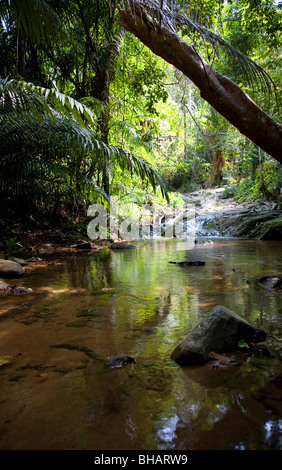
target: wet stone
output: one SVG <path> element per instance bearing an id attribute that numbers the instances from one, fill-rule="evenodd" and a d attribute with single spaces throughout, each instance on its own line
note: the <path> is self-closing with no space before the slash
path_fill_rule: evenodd
<path id="1" fill-rule="evenodd" d="M 66 324 L 67 327 L 79 328 L 84 327 L 86 326 L 86 322 L 82 320 L 76 320 L 78 321 L 73 321 Z"/>
<path id="2" fill-rule="evenodd" d="M 6 260 L 2 260 L 1 258 L 0 263 L 0 277 L 4 279 L 16 279 L 22 277 L 24 274 L 24 270 L 20 264 L 14 261 Z"/>
<path id="3" fill-rule="evenodd" d="M 10 364 L 14 362 L 14 358 L 12 356 L 6 355 L 8 356 L 4 355 L 6 356 L 0 356 L 0 365 L 1 369 L 2 367 Z"/>
<path id="4" fill-rule="evenodd" d="M 178 262 L 174 262 L 170 261 L 169 263 L 171 264 L 175 264 L 182 267 L 195 266 L 204 266 L 205 264 L 205 262 L 201 261 L 188 261 Z"/>
<path id="5" fill-rule="evenodd" d="M 227 308 L 219 305 L 212 310 L 210 314 L 199 323 L 191 332 L 174 350 L 171 355 L 172 359 L 181 365 L 189 365 L 206 363 L 211 352 L 220 353 L 235 351 L 239 348 L 240 340 L 245 344 L 263 342 L 267 336 L 264 331 L 253 328 L 251 325 L 238 315 Z"/>
<path id="6" fill-rule="evenodd" d="M 91 244 L 88 242 L 84 241 L 81 241 L 76 244 L 72 245 L 71 248 L 79 250 L 91 250 L 92 248 Z"/>
<path id="7" fill-rule="evenodd" d="M 120 354 L 122 355 L 116 355 L 109 358 L 107 360 L 105 363 L 105 367 L 109 369 L 117 369 L 122 368 L 129 364 L 133 364 L 136 363 L 136 360 L 129 356 Z"/>
<path id="8" fill-rule="evenodd" d="M 265 276 L 259 279 L 259 283 L 266 289 L 270 290 L 275 289 L 281 289 L 282 285 L 282 277 L 273 275 L 271 276 Z"/>
<path id="9" fill-rule="evenodd" d="M 85 310 L 77 314 L 77 317 L 80 318 L 80 317 L 84 318 L 91 318 L 98 317 L 102 315 L 101 312 L 97 311 L 93 309 L 87 309 L 89 310 Z"/>
<path id="10" fill-rule="evenodd" d="M 112 243 L 109 248 L 112 250 L 120 251 L 125 250 L 129 250 L 138 248 L 136 247 L 138 246 L 128 244 L 120 243 Z"/>

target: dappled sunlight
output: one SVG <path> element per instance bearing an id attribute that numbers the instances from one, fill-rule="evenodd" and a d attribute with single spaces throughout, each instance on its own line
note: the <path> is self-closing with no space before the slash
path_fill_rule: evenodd
<path id="1" fill-rule="evenodd" d="M 208 302 L 199 302 L 198 305 L 200 307 L 210 307 L 212 308 L 215 304 L 215 300 L 215 299 Z"/>
<path id="2" fill-rule="evenodd" d="M 73 294 L 84 293 L 85 291 L 85 289 L 81 289 L 67 288 L 58 289 L 46 286 L 39 289 L 38 288 L 38 292 L 45 292 L 52 295 L 69 294 Z"/>

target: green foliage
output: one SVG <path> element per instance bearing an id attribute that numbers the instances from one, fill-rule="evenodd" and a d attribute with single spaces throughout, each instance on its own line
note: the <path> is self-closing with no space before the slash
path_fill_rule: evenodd
<path id="1" fill-rule="evenodd" d="M 48 44 L 52 37 L 52 40 L 66 40 L 66 34 L 62 27 L 60 19 L 53 9 L 49 6 L 48 1 L 40 0 L 31 0 L 27 1 L 17 0 L 5 0 L 1 2 L 0 9 L 0 16 L 6 20 L 11 16 L 16 22 L 18 33 L 25 36 L 31 42 L 35 44 L 43 43 Z"/>
<path id="2" fill-rule="evenodd" d="M 85 199 L 107 202 L 109 196 L 88 177 L 88 172 L 93 161 L 99 160 L 116 162 L 121 168 L 139 176 L 143 180 L 147 180 L 155 189 L 158 184 L 166 196 L 165 186 L 155 170 L 150 164 L 126 151 L 105 144 L 97 139 L 92 127 L 86 126 L 86 122 L 93 124 L 92 113 L 85 106 L 73 99 L 65 96 L 57 91 L 40 88 L 24 82 L 1 80 L 0 85 L 0 137 L 3 144 L 0 153 L 0 180 L 1 200 L 3 207 L 8 198 L 16 199 L 23 196 L 34 201 L 41 200 L 44 193 L 55 194 L 59 197 L 71 201 L 84 195 Z"/>
<path id="3" fill-rule="evenodd" d="M 0 154 L 0 183 L 2 204 L 11 196 L 20 197 L 24 194 L 30 198 L 38 193 L 41 199 L 44 189 L 48 192 L 57 191 L 62 193 L 66 184 L 75 179 L 77 188 L 78 182 L 89 185 L 93 191 L 106 200 L 107 196 L 78 169 L 72 163 L 79 153 L 84 156 L 88 151 L 103 156 L 108 149 L 95 138 L 94 134 L 83 125 L 83 118 L 91 121 L 91 114 L 86 107 L 72 99 L 60 94 L 57 90 L 43 89 L 21 81 L 0 79 L 0 136 L 2 143 Z"/>
<path id="4" fill-rule="evenodd" d="M 234 198 L 234 197 L 236 194 L 236 186 L 229 186 L 225 188 L 223 193 L 222 194 L 222 199 L 225 199 Z"/>
<path id="5" fill-rule="evenodd" d="M 14 251 L 17 247 L 21 247 L 22 245 L 17 239 L 17 237 L 13 237 L 6 240 L 4 240 L 4 249 L 5 257 L 6 259 L 10 257 L 10 256 Z"/>
<path id="6" fill-rule="evenodd" d="M 163 69 L 159 67 L 157 58 L 147 52 L 147 59 L 142 68 L 139 66 L 136 70 L 131 69 L 130 74 L 131 86 L 133 93 L 135 93 L 139 96 L 143 96 L 143 102 L 144 110 L 151 115 L 158 115 L 156 104 L 161 101 L 166 102 L 168 95 L 168 91 L 164 88 L 163 83 L 165 79 L 165 73 Z"/>
<path id="7" fill-rule="evenodd" d="M 118 18 L 118 1 L 95 0 L 91 1 L 35 0 L 28 2 L 7 0 L 0 3 L 0 66 L 4 76 L 0 81 L 0 203 L 2 211 L 8 207 L 24 212 L 27 208 L 47 209 L 52 213 L 62 207 L 70 214 L 84 210 L 89 201 L 105 201 L 116 195 L 143 203 L 154 200 L 161 204 L 166 199 L 172 206 L 181 204 L 180 192 L 195 190 L 204 185 L 221 184 L 225 175 L 237 183 L 226 189 L 225 195 L 233 194 L 238 201 L 263 197 L 278 199 L 282 185 L 280 165 L 253 146 L 202 100 L 194 86 L 128 33 L 121 30 Z M 274 117 L 279 120 L 279 99 L 281 95 L 281 13 L 272 0 L 194 1 L 186 2 L 180 0 L 182 33 L 205 59 L 220 72 L 234 79 Z M 159 15 L 159 2 L 144 1 L 154 16 Z M 162 13 L 162 21 L 171 26 L 176 25 L 174 17 Z"/>
<path id="8" fill-rule="evenodd" d="M 282 184 L 282 165 L 261 151 L 256 147 L 243 141 L 239 147 L 238 156 L 234 155 L 235 160 L 229 168 L 229 174 L 231 178 L 230 186 L 225 189 L 224 193 L 224 197 L 233 197 L 238 202 L 265 199 L 275 201 L 279 200 Z"/>
<path id="9" fill-rule="evenodd" d="M 248 56 L 265 70 L 272 84 L 265 89 L 264 83 L 254 83 L 250 75 L 247 83 L 239 67 L 227 57 L 224 55 L 219 63 L 219 70 L 223 73 L 229 76 L 243 87 L 248 86 L 247 91 L 251 96 L 255 96 L 256 102 L 277 119 L 279 114 L 279 108 L 281 105 L 281 54 L 279 50 L 281 47 L 281 11 L 278 9 L 273 0 L 251 0 L 245 1 L 237 0 L 226 2 L 222 14 L 222 34 L 227 37 L 230 44 Z M 251 88 L 255 84 L 255 95 Z"/>
<path id="10" fill-rule="evenodd" d="M 245 348 L 249 349 L 249 345 L 247 343 L 245 339 L 242 339 L 238 341 L 238 346 L 241 348 Z"/>

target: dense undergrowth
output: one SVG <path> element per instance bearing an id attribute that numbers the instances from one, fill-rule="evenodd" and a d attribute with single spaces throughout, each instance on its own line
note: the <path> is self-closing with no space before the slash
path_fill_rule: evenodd
<path id="1" fill-rule="evenodd" d="M 223 195 L 239 202 L 263 199 L 279 203 L 282 184 L 281 165 L 243 136 L 201 98 L 199 91 L 189 80 L 155 55 L 138 40 L 120 27 L 117 2 L 60 2 L 46 1 L 28 2 L 19 14 L 17 0 L 1 3 L 0 50 L 1 77 L 0 82 L 0 228 L 1 242 L 34 233 L 60 241 L 84 236 L 87 223 L 87 208 L 94 203 L 109 204 L 109 198 L 118 198 L 121 204 L 154 204 L 165 211 L 183 205 L 181 194 L 222 185 L 226 188 Z M 270 79 L 271 90 L 245 75 L 240 64 L 224 51 L 217 53 L 201 34 L 183 30 L 182 34 L 212 66 L 235 81 L 267 112 L 277 121 L 281 120 L 281 33 L 280 29 L 281 9 L 272 0 L 248 1 L 212 1 L 205 5 L 196 0 L 191 3 L 191 18 L 195 20 L 195 12 L 200 9 L 202 23 L 209 17 L 209 28 L 228 40 L 230 45 L 260 64 Z"/>

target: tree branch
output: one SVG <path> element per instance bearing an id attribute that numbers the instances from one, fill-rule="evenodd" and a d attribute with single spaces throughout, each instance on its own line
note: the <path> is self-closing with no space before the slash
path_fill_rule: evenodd
<path id="1" fill-rule="evenodd" d="M 185 42 L 176 34 L 163 26 L 159 29 L 158 25 L 139 2 L 134 1 L 134 13 L 128 8 L 124 9 L 120 8 L 121 25 L 138 38 L 154 53 L 178 69 L 192 81 L 200 91 L 202 98 L 206 101 L 242 133 L 267 153 L 282 164 L 282 126 L 273 119 L 264 111 L 234 82 L 216 71 L 200 57 L 194 49 Z"/>

